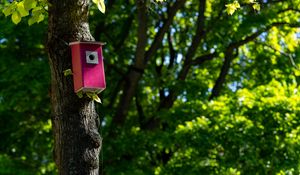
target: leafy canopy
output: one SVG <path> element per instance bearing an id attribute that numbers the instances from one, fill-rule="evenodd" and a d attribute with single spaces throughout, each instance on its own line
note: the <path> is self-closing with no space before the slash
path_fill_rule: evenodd
<path id="1" fill-rule="evenodd" d="M 103 171 L 107 174 L 131 174 L 135 175 L 148 174 L 164 175 L 189 174 L 220 174 L 224 175 L 250 174 L 299 174 L 299 97 L 300 63 L 299 32 L 300 0 L 272 1 L 239 1 L 207 0 L 204 7 L 202 1 L 186 0 L 181 7 L 177 7 L 179 1 L 169 0 L 160 5 L 147 0 L 145 25 L 141 27 L 142 22 L 138 20 L 138 10 L 134 0 L 127 1 L 107 1 L 104 19 L 96 4 L 90 7 L 90 28 L 96 40 L 108 42 L 104 49 L 105 64 L 108 87 L 101 95 L 102 104 L 97 106 L 101 120 L 101 132 L 104 139 L 103 151 L 100 159 L 104 166 Z M 52 158 L 52 140 L 49 104 L 49 71 L 46 52 L 43 45 L 47 31 L 47 20 L 37 22 L 28 29 L 26 24 L 33 16 L 33 9 L 39 7 L 46 20 L 46 3 L 43 7 L 43 1 L 33 1 L 37 2 L 16 26 L 8 22 L 4 14 L 0 14 L 0 66 L 0 143 L 0 174 L 53 174 L 55 168 Z M 112 125 L 120 106 L 127 105 L 120 98 L 130 85 L 136 83 L 137 87 L 128 108 L 128 113 L 124 122 L 118 126 Z M 134 65 L 143 57 L 137 57 L 139 29 L 146 28 L 145 52 L 149 54 L 155 45 L 159 47 L 147 61 L 147 65 L 138 69 Z M 222 79 L 220 94 L 209 100 L 214 89 Z M 139 81 L 133 82 L 132 68 L 143 76 Z M 25 15 L 24 11 L 19 12 L 18 5 L 14 5 L 8 16 L 15 12 Z M 24 1 L 10 3 L 0 4 L 2 9 Z M 188 59 L 193 51 L 192 46 L 199 42 L 194 51 L 194 55 Z M 161 42 L 153 44 L 162 37 Z M 164 27 L 170 22 L 169 29 Z M 158 35 L 164 31 L 163 37 Z"/>

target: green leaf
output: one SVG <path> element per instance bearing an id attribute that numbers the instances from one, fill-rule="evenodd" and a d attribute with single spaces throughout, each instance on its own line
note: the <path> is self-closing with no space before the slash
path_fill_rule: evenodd
<path id="1" fill-rule="evenodd" d="M 89 92 L 86 92 L 87 97 L 92 99 L 93 93 Z"/>
<path id="2" fill-rule="evenodd" d="M 40 12 L 43 8 L 39 6 L 34 8 L 33 8 L 32 12 L 37 12 L 42 13 Z"/>
<path id="3" fill-rule="evenodd" d="M 229 15 L 232 15 L 239 7 L 240 9 L 240 5 L 238 1 L 235 1 L 232 3 L 224 5 L 226 6 L 226 10 Z"/>
<path id="4" fill-rule="evenodd" d="M 83 92 L 82 91 L 78 91 L 80 92 L 76 93 L 79 98 L 82 98 L 83 96 Z"/>
<path id="5" fill-rule="evenodd" d="M 106 8 L 105 5 L 104 0 L 93 0 L 93 1 L 97 6 L 100 11 L 100 12 L 105 13 Z"/>
<path id="6" fill-rule="evenodd" d="M 17 2 L 15 1 L 13 1 L 8 7 L 1 11 L 3 12 L 5 16 L 9 16 L 10 15 L 14 12 L 17 7 Z"/>
<path id="7" fill-rule="evenodd" d="M 72 70 L 70 69 L 65 70 L 63 72 L 65 77 L 66 76 L 72 75 Z"/>
<path id="8" fill-rule="evenodd" d="M 99 103 L 102 103 L 101 100 L 96 93 L 90 92 L 86 92 L 86 94 L 88 97 L 89 98 L 90 98 L 95 101 Z"/>
<path id="9" fill-rule="evenodd" d="M 255 3 L 255 0 L 246 0 L 246 3 Z"/>
<path id="10" fill-rule="evenodd" d="M 28 9 L 27 11 L 24 6 L 24 2 L 21 2 L 17 4 L 17 9 L 19 13 L 21 16 L 22 17 L 29 15 Z"/>
<path id="11" fill-rule="evenodd" d="M 12 14 L 13 10 L 9 7 L 6 8 L 2 11 L 6 17 Z"/>
<path id="12" fill-rule="evenodd" d="M 226 10 L 229 15 L 232 15 L 236 10 L 236 8 L 231 4 L 227 4 L 226 6 Z"/>
<path id="13" fill-rule="evenodd" d="M 33 8 L 32 12 L 32 16 L 28 21 L 28 25 L 31 25 L 35 23 L 39 23 L 39 22 L 43 21 L 45 16 L 44 17 L 43 11 L 41 7 L 36 7 L 34 8 Z"/>
<path id="14" fill-rule="evenodd" d="M 12 17 L 11 18 L 14 24 L 18 24 L 21 20 L 21 16 L 18 11 L 16 11 L 12 13 Z"/>
<path id="15" fill-rule="evenodd" d="M 28 20 L 28 25 L 30 26 L 36 22 L 33 17 Z"/>
<path id="16" fill-rule="evenodd" d="M 99 103 L 102 103 L 100 98 L 99 98 L 97 94 L 93 94 L 92 97 L 93 100 Z"/>
<path id="17" fill-rule="evenodd" d="M 29 10 L 36 7 L 37 3 L 36 0 L 24 0 L 24 8 L 27 10 Z"/>
<path id="18" fill-rule="evenodd" d="M 258 3 L 254 3 L 252 6 L 254 10 L 260 11 L 260 4 Z"/>
<path id="19" fill-rule="evenodd" d="M 38 18 L 37 23 L 38 23 L 42 21 L 43 21 L 45 16 L 42 14 L 40 14 Z"/>
<path id="20" fill-rule="evenodd" d="M 240 5 L 238 1 L 234 1 L 233 4 L 236 8 L 240 8 Z"/>

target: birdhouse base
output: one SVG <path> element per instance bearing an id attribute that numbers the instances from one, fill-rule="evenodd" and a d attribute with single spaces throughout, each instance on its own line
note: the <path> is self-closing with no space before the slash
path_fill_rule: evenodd
<path id="1" fill-rule="evenodd" d="M 83 92 L 83 93 L 90 92 L 98 94 L 99 93 L 103 91 L 105 89 L 103 88 L 104 89 L 95 88 L 91 88 L 83 87 L 85 88 L 81 88 L 76 91 L 76 93 Z"/>

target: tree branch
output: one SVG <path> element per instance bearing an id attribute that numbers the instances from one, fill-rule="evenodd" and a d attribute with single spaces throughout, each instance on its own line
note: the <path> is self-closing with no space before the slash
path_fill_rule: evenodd
<path id="1" fill-rule="evenodd" d="M 197 26 L 194 37 L 193 37 L 191 46 L 189 47 L 186 55 L 185 58 L 183 67 L 180 72 L 177 79 L 180 80 L 185 80 L 189 70 L 192 64 L 193 60 L 192 60 L 196 53 L 196 51 L 199 46 L 201 41 L 205 35 L 205 29 L 204 31 L 205 25 L 205 18 L 204 14 L 206 6 L 206 1 L 204 0 L 200 0 L 198 11 Z M 176 99 L 176 96 L 178 92 L 175 92 L 175 89 L 171 89 L 168 96 L 160 103 L 159 108 L 170 108 L 173 104 Z"/>
<path id="2" fill-rule="evenodd" d="M 192 60 L 196 53 L 196 51 L 199 46 L 201 41 L 205 35 L 205 29 L 204 31 L 205 25 L 205 18 L 204 14 L 206 6 L 206 0 L 200 0 L 198 11 L 197 26 L 194 37 L 193 37 L 191 46 L 189 47 L 186 55 L 185 56 L 184 64 L 176 80 L 180 80 L 184 81 L 192 64 L 196 64 L 197 61 L 193 62 L 195 61 Z M 159 105 L 158 110 L 164 109 L 168 109 L 172 107 L 174 102 L 175 101 L 178 94 L 178 89 L 170 89 L 169 94 L 168 96 L 167 96 L 161 100 Z M 160 120 L 152 116 L 148 121 L 143 127 L 145 129 L 150 129 L 155 128 L 159 126 Z M 199 58 L 195 60 L 200 60 L 200 58 Z M 206 60 L 210 60 L 208 57 Z"/>
<path id="3" fill-rule="evenodd" d="M 190 66 L 196 65 L 200 65 L 206 62 L 207 61 L 209 61 L 216 57 L 217 53 L 215 52 L 216 53 L 211 53 L 203 55 L 200 56 L 190 62 L 186 65 L 184 66 L 186 67 L 182 68 L 187 70 L 186 73 L 188 73 L 188 70 L 192 67 Z M 159 106 L 159 109 L 165 108 L 163 109 L 168 109 L 172 107 L 174 102 L 176 99 L 178 92 L 179 94 L 178 90 L 172 89 L 171 89 L 168 96 L 161 100 L 161 102 Z M 183 75 L 185 76 L 179 76 L 177 80 L 183 81 L 185 80 L 187 75 Z"/>
<path id="4" fill-rule="evenodd" d="M 169 54 L 170 58 L 170 62 L 168 66 L 168 70 L 169 69 L 172 67 L 173 67 L 175 59 L 177 55 L 173 45 L 171 34 L 170 30 L 169 32 L 168 30 L 167 36 L 168 42 Z"/>
<path id="5" fill-rule="evenodd" d="M 189 63 L 194 56 L 198 47 L 199 46 L 202 39 L 205 34 L 205 29 L 204 31 L 205 25 L 205 14 L 204 16 L 206 5 L 206 0 L 200 0 L 199 5 L 198 13 L 199 13 L 197 20 L 197 28 L 195 34 L 195 35 L 193 38 L 191 46 L 189 48 L 185 57 L 185 62 Z"/>
<path id="6" fill-rule="evenodd" d="M 279 13 L 277 14 L 286 12 L 288 11 L 291 11 L 300 13 L 300 10 L 292 7 L 288 7 L 290 8 L 283 9 L 277 12 Z"/>
<path id="7" fill-rule="evenodd" d="M 286 25 L 289 23 L 279 22 L 275 22 L 277 23 L 272 23 L 263 29 L 259 30 L 256 32 L 239 41 L 229 44 L 230 45 L 226 48 L 225 55 L 224 63 L 221 69 L 221 71 L 212 90 L 212 93 L 210 97 L 209 96 L 209 100 L 211 100 L 214 98 L 219 96 L 223 85 L 225 83 L 226 77 L 230 68 L 230 65 L 234 56 L 233 55 L 233 51 L 243 45 L 255 40 L 258 36 L 274 27 L 275 26 Z"/>
<path id="8" fill-rule="evenodd" d="M 137 45 L 135 58 L 136 58 L 134 66 L 131 67 L 127 75 L 129 81 L 125 83 L 123 90 L 123 95 L 122 95 L 114 118 L 113 119 L 113 123 L 119 125 L 123 124 L 127 115 L 128 110 L 132 99 L 133 98 L 139 81 L 142 76 L 144 70 L 147 62 L 155 53 L 159 47 L 162 41 L 164 35 L 169 28 L 177 11 L 183 6 L 186 0 L 179 0 L 175 2 L 170 11 L 168 18 L 163 25 L 159 30 L 152 44 L 147 52 L 145 52 L 145 49 L 147 41 L 147 28 L 146 21 L 147 17 L 146 12 L 147 11 L 146 6 L 146 1 L 142 0 L 137 0 L 138 14 L 138 41 Z"/>
<path id="9" fill-rule="evenodd" d="M 287 25 L 291 27 L 299 27 L 300 24 L 297 25 L 297 24 L 288 23 L 284 22 L 274 22 L 267 26 L 263 29 L 259 30 L 248 36 L 246 38 L 236 42 L 230 44 L 228 47 L 236 48 L 241 46 L 249 42 L 254 40 L 260 35 L 264 32 L 268 31 L 269 30 L 273 27 L 285 25 Z"/>
<path id="10" fill-rule="evenodd" d="M 191 62 L 191 65 L 200 65 L 207 61 L 208 61 L 212 60 L 216 55 L 217 57 L 217 52 L 213 52 L 215 53 L 211 53 L 199 56 Z"/>
<path id="11" fill-rule="evenodd" d="M 222 66 L 221 71 L 212 90 L 212 93 L 210 97 L 209 96 L 209 100 L 211 100 L 216 97 L 219 96 L 222 86 L 224 83 L 226 79 L 226 75 L 227 75 L 230 68 L 230 65 L 232 61 L 233 57 L 233 48 L 228 48 L 225 54 L 224 64 Z"/>
<path id="12" fill-rule="evenodd" d="M 130 33 L 131 32 L 128 32 L 132 26 L 133 20 L 134 20 L 134 16 L 135 15 L 131 14 L 130 15 L 126 20 L 122 28 L 122 31 L 118 38 L 120 38 L 118 42 L 115 44 L 114 44 L 114 48 L 115 52 L 117 52 L 122 49 L 122 46 L 124 46 L 124 43 L 126 39 Z M 115 42 L 111 42 L 113 43 Z"/>
<path id="13" fill-rule="evenodd" d="M 138 95 L 136 95 L 135 98 L 135 102 L 139 118 L 139 123 L 142 125 L 145 120 L 145 116 L 141 103 L 140 105 L 140 101 Z"/>
<path id="14" fill-rule="evenodd" d="M 156 52 L 157 50 L 160 46 L 162 42 L 162 40 L 165 34 L 168 30 L 173 21 L 174 18 L 178 10 L 185 4 L 186 0 L 177 0 L 171 8 L 168 13 L 168 18 L 164 23 L 162 27 L 160 28 L 155 37 L 153 42 L 150 47 L 149 50 L 147 50 L 145 57 L 145 58 L 146 63 Z"/>
<path id="15" fill-rule="evenodd" d="M 147 41 L 147 11 L 146 2 L 143 0 L 136 0 L 138 15 L 138 39 L 136 51 L 135 56 L 135 61 L 134 66 L 130 67 L 129 71 L 126 77 L 129 80 L 124 83 L 123 92 L 119 103 L 117 109 L 116 113 L 113 119 L 113 124 L 121 125 L 124 123 L 130 104 L 131 101 L 135 93 L 137 86 L 137 84 L 141 77 L 144 69 L 145 64 L 144 66 L 145 49 Z"/>
<path id="16" fill-rule="evenodd" d="M 258 42 L 255 43 L 260 44 L 276 52 L 278 52 L 282 55 L 288 58 L 289 59 L 292 66 L 299 70 L 299 68 L 296 64 L 294 60 L 296 59 L 292 56 L 292 54 L 287 53 L 283 51 L 277 49 L 270 45 L 264 43 Z"/>
<path id="17" fill-rule="evenodd" d="M 121 88 L 124 83 L 125 79 L 123 78 L 121 78 L 118 82 L 114 89 L 109 96 L 110 96 L 110 100 L 108 105 L 107 106 L 108 109 L 111 109 L 113 106 L 116 100 L 117 96 L 120 91 Z"/>
<path id="18" fill-rule="evenodd" d="M 137 0 L 138 16 L 138 29 L 137 33 L 138 39 L 135 57 L 136 59 L 135 66 L 138 68 L 142 69 L 144 66 L 144 59 L 145 51 L 147 40 L 147 17 L 146 10 L 147 12 L 146 3 L 144 0 Z"/>

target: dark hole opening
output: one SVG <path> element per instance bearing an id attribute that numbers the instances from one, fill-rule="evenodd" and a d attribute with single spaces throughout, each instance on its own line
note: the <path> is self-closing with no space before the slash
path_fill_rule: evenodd
<path id="1" fill-rule="evenodd" d="M 96 59 L 95 58 L 95 56 L 93 55 L 89 55 L 89 59 L 92 60 Z"/>

